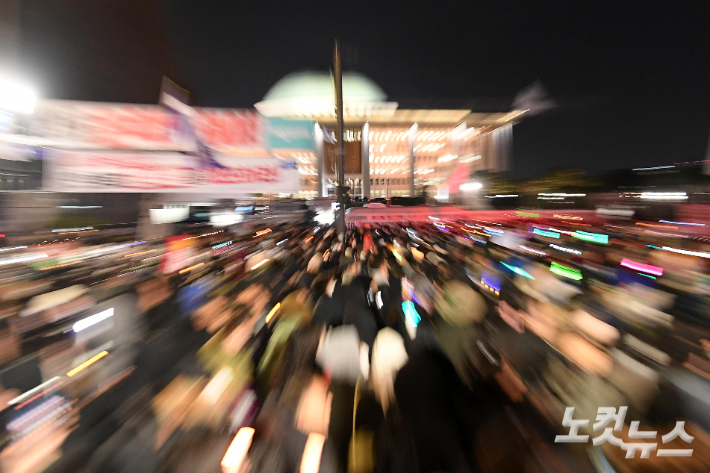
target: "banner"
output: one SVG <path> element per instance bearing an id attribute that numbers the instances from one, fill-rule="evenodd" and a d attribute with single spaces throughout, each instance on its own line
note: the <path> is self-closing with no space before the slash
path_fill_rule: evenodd
<path id="1" fill-rule="evenodd" d="M 186 147 L 175 135 L 175 116 L 159 106 L 47 100 L 39 103 L 27 126 L 27 134 L 31 137 L 42 139 L 46 143 L 67 148 L 98 149 L 182 150 Z M 263 147 L 262 117 L 254 110 L 196 108 L 192 123 L 205 144 L 219 151 L 234 148 Z"/>
<path id="2" fill-rule="evenodd" d="M 277 118 L 267 118 L 266 127 L 267 144 L 270 149 L 291 149 L 314 150 L 314 122 L 307 120 L 293 120 Z"/>
<path id="3" fill-rule="evenodd" d="M 177 153 L 163 153 L 67 151 L 53 151 L 45 160 L 43 183 L 44 190 L 62 192 L 103 192 L 126 193 L 135 192 L 168 193 L 298 193 L 300 178 L 295 161 L 275 158 L 241 158 L 216 155 L 215 160 L 221 164 L 221 168 L 203 167 L 195 157 Z"/>

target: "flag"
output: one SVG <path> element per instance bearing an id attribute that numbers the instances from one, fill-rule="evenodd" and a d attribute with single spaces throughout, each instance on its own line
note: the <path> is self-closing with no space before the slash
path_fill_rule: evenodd
<path id="1" fill-rule="evenodd" d="M 167 78 L 163 78 L 161 89 L 160 105 L 173 116 L 172 132 L 174 141 L 188 146 L 193 149 L 187 153 L 195 157 L 202 168 L 208 168 L 225 169 L 227 168 L 216 161 L 209 147 L 200 139 L 196 130 L 192 124 L 191 118 L 196 114 L 193 109 L 188 105 L 189 94 L 186 90 L 181 88 Z"/>

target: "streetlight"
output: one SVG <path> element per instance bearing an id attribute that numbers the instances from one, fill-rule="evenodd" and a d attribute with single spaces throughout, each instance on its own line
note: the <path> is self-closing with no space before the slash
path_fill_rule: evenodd
<path id="1" fill-rule="evenodd" d="M 34 112 L 37 100 L 37 93 L 29 86 L 13 78 L 4 76 L 0 76 L 0 110 L 2 110 L 13 113 L 30 114 Z"/>

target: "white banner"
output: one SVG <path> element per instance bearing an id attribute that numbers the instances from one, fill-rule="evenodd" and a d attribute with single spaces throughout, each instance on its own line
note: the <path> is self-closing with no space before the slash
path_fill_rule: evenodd
<path id="1" fill-rule="evenodd" d="M 96 192 L 119 193 L 139 192 L 152 193 L 298 193 L 300 178 L 295 161 L 276 158 L 241 158 L 225 156 L 214 157 L 225 169 L 201 166 L 197 158 L 177 153 L 99 152 L 81 151 L 54 151 L 45 158 L 43 174 L 43 190 L 62 192 Z"/>

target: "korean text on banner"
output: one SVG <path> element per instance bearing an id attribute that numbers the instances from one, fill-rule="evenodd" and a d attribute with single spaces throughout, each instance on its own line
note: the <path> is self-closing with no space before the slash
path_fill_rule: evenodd
<path id="1" fill-rule="evenodd" d="M 227 192 L 232 193 L 298 193 L 300 180 L 296 162 L 290 159 L 266 158 L 242 158 L 223 156 L 214 157 L 223 168 L 204 168 L 195 157 L 177 153 L 149 153 L 85 152 L 56 151 L 50 154 L 45 163 L 43 190 L 67 192 L 93 192 L 126 193 L 134 192 L 209 193 Z"/>

